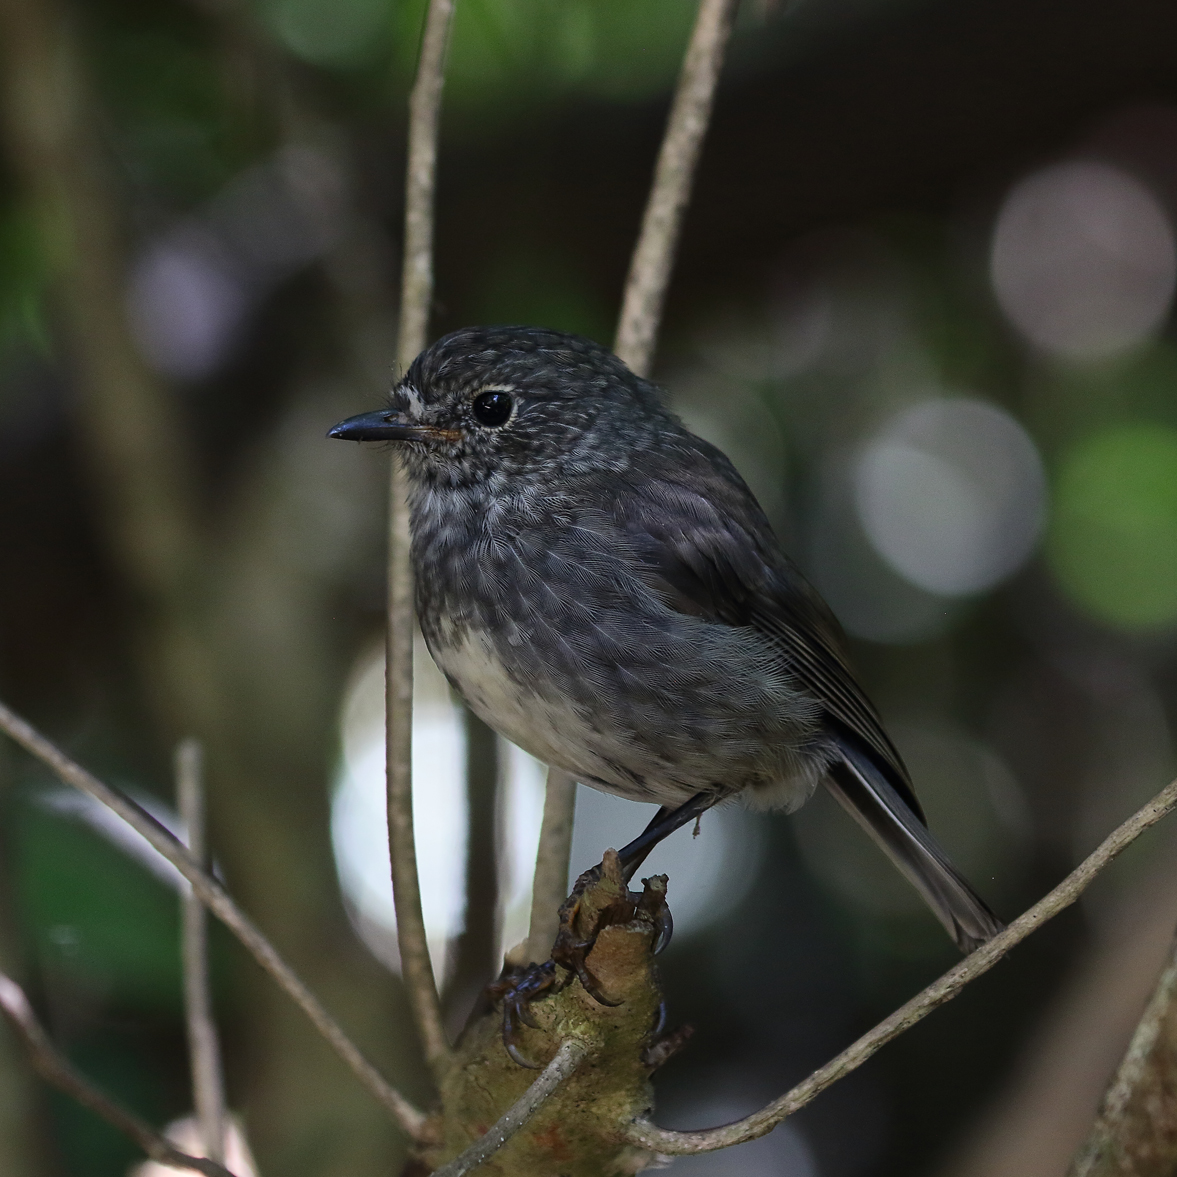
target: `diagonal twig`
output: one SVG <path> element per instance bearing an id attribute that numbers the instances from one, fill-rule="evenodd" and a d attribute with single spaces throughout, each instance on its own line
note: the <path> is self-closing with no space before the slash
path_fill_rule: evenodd
<path id="1" fill-rule="evenodd" d="M 225 1120 L 225 1100 L 219 1041 L 212 1008 L 209 968 L 207 916 L 204 905 L 193 890 L 186 890 L 181 899 L 182 929 L 182 954 L 185 1008 L 194 1104 L 206 1156 L 217 1162 L 224 1162 Z M 202 869 L 209 870 L 210 859 L 206 847 L 202 747 L 196 740 L 186 739 L 178 745 L 175 756 L 178 809 L 186 830 L 189 853 Z"/>
<path id="2" fill-rule="evenodd" d="M 256 926 L 238 907 L 223 886 L 196 863 L 182 844 L 154 818 L 119 790 L 110 787 L 76 763 L 23 719 L 0 702 L 0 729 L 52 770 L 65 783 L 90 796 L 116 813 L 186 878 L 201 901 L 221 920 L 304 1013 L 367 1089 L 386 1108 L 405 1131 L 416 1140 L 423 1134 L 425 1116 L 381 1076 Z"/>
<path id="3" fill-rule="evenodd" d="M 562 1044 L 554 1057 L 530 1086 L 483 1135 L 457 1157 L 434 1172 L 433 1177 L 461 1177 L 484 1162 L 522 1128 L 573 1073 L 588 1054 L 589 1047 L 577 1039 L 567 1039 Z"/>
<path id="4" fill-rule="evenodd" d="M 171 1168 L 197 1171 L 209 1177 L 233 1177 L 232 1173 L 217 1161 L 190 1156 L 180 1151 L 139 1117 L 113 1101 L 83 1077 L 55 1047 L 37 1018 L 22 988 L 4 973 L 0 971 L 0 1008 L 22 1041 L 36 1070 L 45 1080 L 89 1109 L 134 1141 L 152 1159 Z"/>
<path id="5" fill-rule="evenodd" d="M 701 0 L 677 86 L 639 236 L 629 270 L 614 351 L 637 375 L 649 376 L 670 275 L 701 146 L 709 122 L 717 83 L 738 0 Z"/>
<path id="6" fill-rule="evenodd" d="M 576 782 L 570 775 L 556 768 L 550 768 L 547 777 L 546 792 L 533 883 L 529 933 L 527 943 L 528 962 L 540 963 L 548 958 L 559 927 L 559 909 L 567 894 L 576 792 Z"/>
<path id="7" fill-rule="evenodd" d="M 440 1081 L 450 1057 L 436 981 L 432 969 L 422 911 L 413 827 L 411 766 L 413 657 L 414 629 L 406 474 L 400 461 L 393 458 L 390 477 L 387 630 L 386 709 L 387 806 L 391 870 L 402 973 L 422 1046 L 436 1081 Z M 433 228 L 438 133 L 446 47 L 454 0 L 429 0 L 415 83 L 410 96 L 405 201 L 405 239 L 397 353 L 398 371 L 403 373 L 425 344 L 433 286 Z"/>
<path id="8" fill-rule="evenodd" d="M 1097 849 L 1048 894 L 1000 933 L 918 994 L 833 1059 L 788 1092 L 748 1117 L 724 1126 L 696 1131 L 671 1131 L 641 1120 L 630 1126 L 629 1140 L 657 1152 L 674 1155 L 715 1151 L 760 1137 L 843 1077 L 860 1066 L 887 1043 L 919 1022 L 936 1008 L 954 998 L 969 983 L 985 973 L 1021 941 L 1076 900 L 1097 875 L 1146 830 L 1177 807 L 1177 779 L 1108 836 Z"/>

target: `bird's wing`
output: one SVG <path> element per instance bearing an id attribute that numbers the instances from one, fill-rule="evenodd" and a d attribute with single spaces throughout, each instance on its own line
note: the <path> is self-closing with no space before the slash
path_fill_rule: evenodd
<path id="1" fill-rule="evenodd" d="M 838 733 L 863 746 L 863 751 L 882 768 L 894 789 L 923 820 L 904 762 L 883 728 L 880 717 L 858 683 L 847 661 L 843 632 L 829 608 L 780 549 L 754 496 L 715 450 L 692 470 L 690 479 L 655 475 L 628 482 L 614 507 L 631 551 L 639 558 L 644 582 L 664 604 L 678 611 L 723 624 L 753 627 L 774 642 L 793 676 L 819 700 Z"/>
<path id="2" fill-rule="evenodd" d="M 668 607 L 721 624 L 752 627 L 773 641 L 790 673 L 824 706 L 828 730 L 841 755 L 826 777 L 828 789 L 875 840 L 924 897 L 962 951 L 969 952 L 1002 930 L 1000 921 L 953 866 L 928 830 L 904 764 L 848 665 L 841 628 L 824 602 L 782 553 L 754 497 L 723 457 L 701 443 L 687 479 L 676 471 L 649 472 L 619 493 L 615 509 L 629 551 L 637 556 L 645 585 Z"/>

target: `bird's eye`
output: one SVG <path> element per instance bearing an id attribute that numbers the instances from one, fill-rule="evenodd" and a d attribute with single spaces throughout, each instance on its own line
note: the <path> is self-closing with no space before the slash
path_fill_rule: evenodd
<path id="1" fill-rule="evenodd" d="M 512 397 L 504 391 L 490 391 L 481 394 L 474 399 L 472 406 L 473 415 L 480 424 L 489 427 L 501 426 L 510 418 L 513 407 Z"/>

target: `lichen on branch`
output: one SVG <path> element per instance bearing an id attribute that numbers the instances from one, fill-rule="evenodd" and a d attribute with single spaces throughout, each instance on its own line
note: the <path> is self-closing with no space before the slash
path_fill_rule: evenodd
<path id="1" fill-rule="evenodd" d="M 477 1169 L 482 1177 L 610 1177 L 638 1173 L 656 1161 L 656 1155 L 627 1141 L 625 1131 L 635 1118 L 649 1113 L 654 1098 L 649 1076 L 670 1054 L 657 1048 L 663 1040 L 658 1025 L 662 999 L 653 952 L 665 903 L 666 876 L 645 880 L 642 894 L 628 891 L 615 852 L 606 852 L 600 879 L 587 885 L 573 909 L 565 934 L 595 942 L 585 964 L 613 1005 L 599 1004 L 570 972 L 558 967 L 553 992 L 532 1004 L 529 1011 L 538 1028 L 520 1026 L 518 1048 L 525 1056 L 544 1066 L 568 1039 L 581 1041 L 589 1048 L 586 1058 L 516 1135 Z M 529 1087 L 537 1074 L 510 1059 L 502 1039 L 502 1011 L 497 1005 L 472 1022 L 456 1047 L 455 1062 L 442 1085 L 440 1107 L 433 1124 L 439 1144 L 425 1148 L 411 1164 L 405 1175 L 429 1173 L 476 1142 Z"/>

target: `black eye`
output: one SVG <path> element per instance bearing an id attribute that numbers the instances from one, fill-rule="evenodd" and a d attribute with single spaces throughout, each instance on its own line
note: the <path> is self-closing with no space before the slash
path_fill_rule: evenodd
<path id="1" fill-rule="evenodd" d="M 511 415 L 513 407 L 512 397 L 504 391 L 489 391 L 481 394 L 474 399 L 472 406 L 474 418 L 483 426 L 494 427 L 503 425 Z"/>

